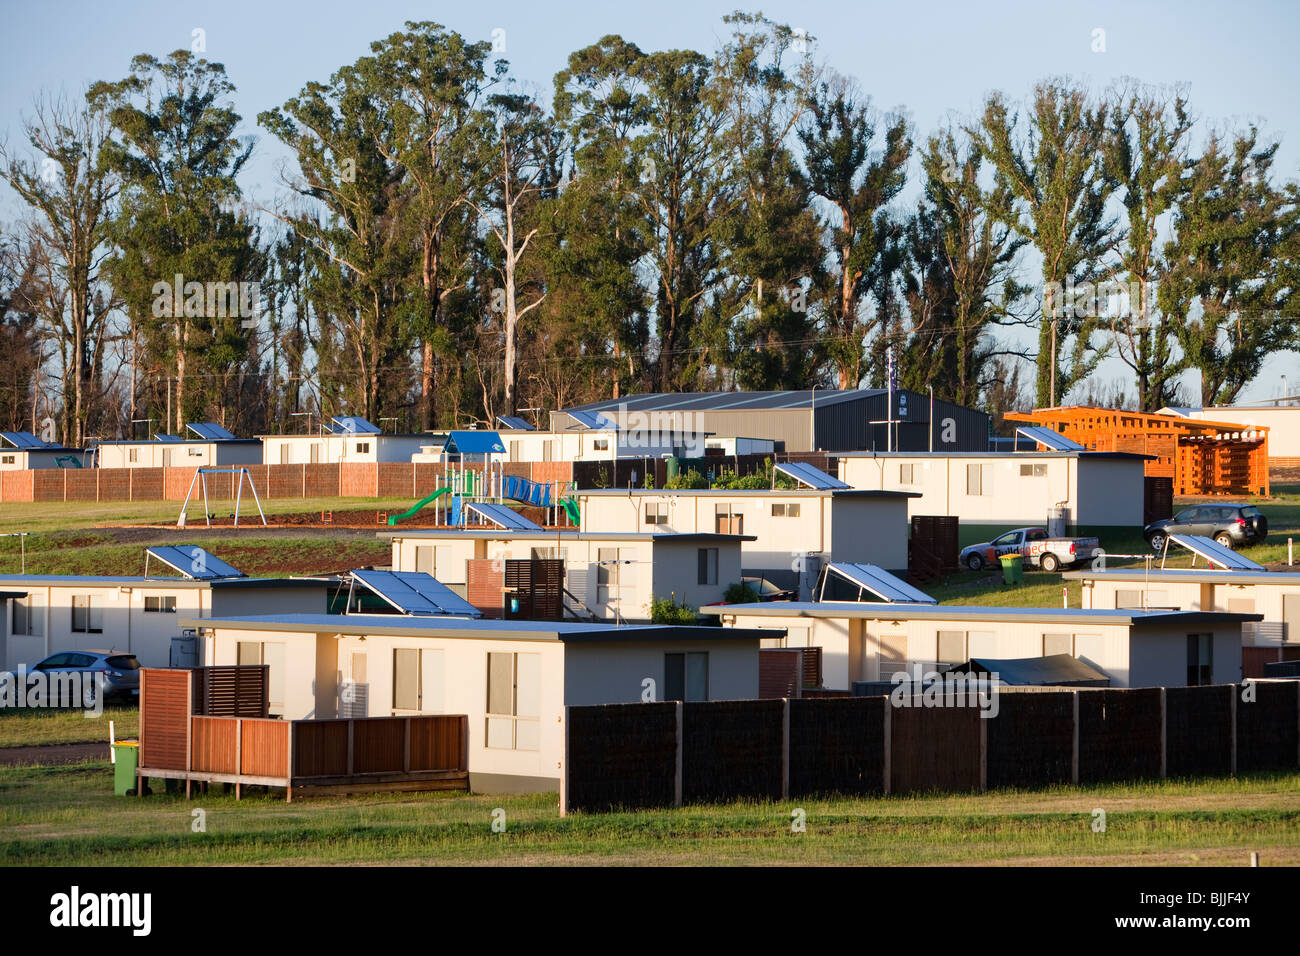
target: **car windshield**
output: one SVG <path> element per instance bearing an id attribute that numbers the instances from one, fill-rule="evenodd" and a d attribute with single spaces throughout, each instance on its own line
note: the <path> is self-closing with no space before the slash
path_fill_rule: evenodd
<path id="1" fill-rule="evenodd" d="M 1018 532 L 1009 532 L 995 539 L 991 543 L 994 545 L 1008 545 L 1016 543 L 1018 539 Z"/>
<path id="2" fill-rule="evenodd" d="M 133 655 L 118 655 L 106 658 L 106 663 L 112 667 L 121 670 L 136 670 L 140 669 L 138 661 Z"/>

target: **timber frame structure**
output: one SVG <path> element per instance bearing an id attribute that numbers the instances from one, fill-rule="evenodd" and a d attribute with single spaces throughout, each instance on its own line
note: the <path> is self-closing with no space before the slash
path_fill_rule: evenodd
<path id="1" fill-rule="evenodd" d="M 1139 453 L 1155 458 L 1146 463 L 1145 475 L 1172 478 L 1175 496 L 1250 495 L 1269 496 L 1268 447 L 1269 428 L 1087 406 L 1040 408 L 1028 413 L 1007 413 L 1006 420 L 1046 425 L 1091 451 Z"/>

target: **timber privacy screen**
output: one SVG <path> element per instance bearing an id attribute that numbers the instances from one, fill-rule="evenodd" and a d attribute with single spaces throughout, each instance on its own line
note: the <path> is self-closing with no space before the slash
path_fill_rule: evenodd
<path id="1" fill-rule="evenodd" d="M 827 794 L 862 795 L 935 791 L 960 791 L 1293 770 L 1300 766 L 1300 680 L 1279 680 L 1199 687 L 1120 689 L 999 688 L 997 717 L 983 719 L 978 707 L 897 707 L 886 697 L 833 698 L 599 705 L 566 708 L 561 812 L 648 808 L 740 799 L 771 800 Z"/>

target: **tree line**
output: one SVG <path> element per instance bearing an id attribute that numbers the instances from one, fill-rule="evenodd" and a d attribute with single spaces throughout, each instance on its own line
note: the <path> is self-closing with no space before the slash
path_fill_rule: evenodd
<path id="1" fill-rule="evenodd" d="M 216 419 L 239 433 L 298 429 L 335 414 L 361 414 L 392 430 L 460 426 L 643 391 L 844 387 L 895 383 L 997 413 L 1024 406 L 1110 400 L 1148 411 L 1177 402 L 1231 402 L 1274 350 L 1297 347 L 1298 186 L 1272 169 L 1278 145 L 1255 128 L 1215 128 L 1195 118 L 1183 91 L 1129 82 L 1098 92 L 1068 78 L 1045 78 L 1018 103 L 990 93 L 981 111 L 922 136 L 903 113 L 879 110 L 854 80 L 815 60 L 812 37 L 758 15 L 734 12 L 718 49 L 647 52 L 615 35 L 571 54 L 546 97 L 515 79 L 491 45 L 430 22 L 412 22 L 256 121 L 290 153 L 276 197 L 246 197 L 238 180 L 256 144 L 241 136 L 226 69 L 191 50 L 135 57 L 125 78 L 92 84 L 81 101 L 39 93 L 19 150 L 0 146 L 0 172 L 22 202 L 26 215 L 0 235 L 0 424 L 22 428 L 51 419 L 62 442 L 179 430 L 185 421 Z M 1125 364 L 1130 378 L 1103 395 L 1093 373 L 1108 355 Z M 1175 380 L 1188 369 L 1200 372 L 1200 395 L 1182 395 Z"/>

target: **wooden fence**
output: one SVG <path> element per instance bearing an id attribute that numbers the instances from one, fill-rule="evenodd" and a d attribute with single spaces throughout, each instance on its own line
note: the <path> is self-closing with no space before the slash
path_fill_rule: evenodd
<path id="1" fill-rule="evenodd" d="M 148 778 L 185 779 L 188 798 L 193 782 L 233 784 L 238 798 L 244 785 L 284 787 L 289 801 L 295 793 L 401 790 L 468 789 L 468 719 L 466 715 L 427 715 L 287 721 L 257 717 L 211 716 L 193 712 L 194 686 L 188 670 L 143 669 L 141 679 L 140 761 L 137 792 L 143 796 Z"/>
<path id="2" fill-rule="evenodd" d="M 1300 766 L 1300 680 L 1279 680 L 1201 687 L 1124 689 L 998 688 L 996 715 L 986 718 L 968 696 L 941 698 L 948 706 L 898 706 L 888 697 L 826 698 L 606 705 L 566 708 L 561 811 L 670 806 L 699 801 L 778 799 L 834 793 L 860 795 L 1023 787 L 1293 770 Z"/>

